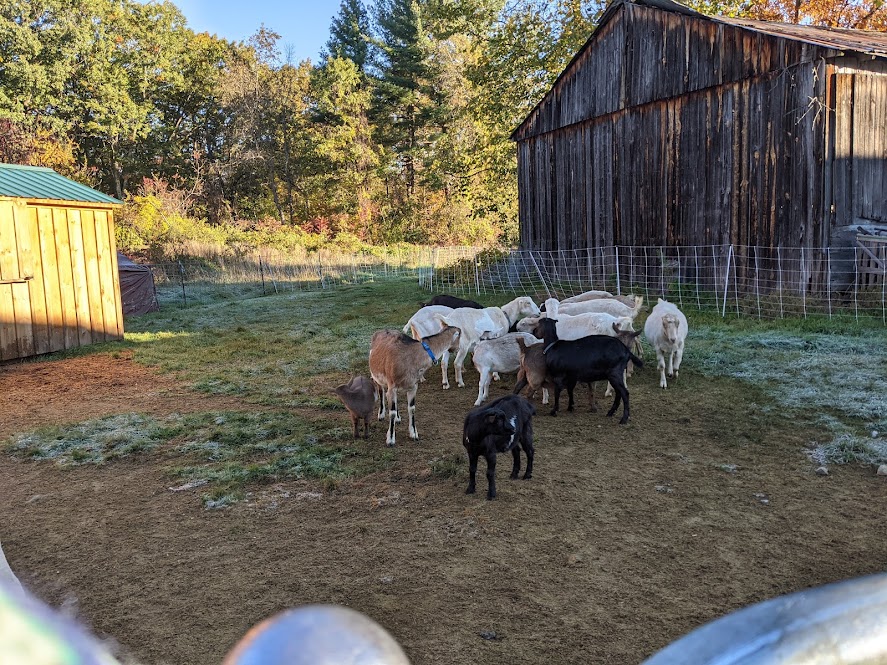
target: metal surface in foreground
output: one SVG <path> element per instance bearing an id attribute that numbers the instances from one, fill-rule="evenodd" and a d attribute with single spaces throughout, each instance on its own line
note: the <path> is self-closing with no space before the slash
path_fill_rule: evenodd
<path id="1" fill-rule="evenodd" d="M 391 635 L 376 623 L 362 614 L 344 607 L 328 605 L 310 605 L 281 613 L 259 624 L 250 630 L 225 659 L 224 665 L 410 665 L 406 655 Z"/>
<path id="2" fill-rule="evenodd" d="M 887 573 L 833 584 L 773 599 L 742 609 L 701 627 L 675 642 L 645 661 L 645 665 L 887 665 Z"/>

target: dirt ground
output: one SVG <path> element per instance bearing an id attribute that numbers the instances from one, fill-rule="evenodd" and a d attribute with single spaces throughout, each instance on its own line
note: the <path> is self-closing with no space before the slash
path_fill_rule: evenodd
<path id="1" fill-rule="evenodd" d="M 463 461 L 456 476 L 442 477 L 431 472 L 432 459 L 461 454 L 461 420 L 476 396 L 476 373 L 470 370 L 467 388 L 442 391 L 436 370 L 419 390 L 417 418 L 422 441 L 412 443 L 401 425 L 393 470 L 341 484 L 330 492 L 304 481 L 254 487 L 250 500 L 224 511 L 204 511 L 195 491 L 173 492 L 156 455 L 138 456 L 102 467 L 68 470 L 0 455 L 0 536 L 9 561 L 26 586 L 51 605 L 64 608 L 140 663 L 216 664 L 250 626 L 284 608 L 315 602 L 344 604 L 366 613 L 394 633 L 415 665 L 461 663 L 636 663 L 698 625 L 752 602 L 821 584 L 885 570 L 884 512 L 887 484 L 869 469 L 836 467 L 828 477 L 817 476 L 800 450 L 815 433 L 763 412 L 759 397 L 744 399 L 742 385 L 694 377 L 688 370 L 666 391 L 659 390 L 653 370 L 634 375 L 632 422 L 626 427 L 589 410 L 582 390 L 577 412 L 552 418 L 539 405 L 536 470 L 531 481 L 508 481 L 509 460 L 500 457 L 498 501 L 485 501 L 486 480 L 479 475 L 478 495 L 466 496 L 467 466 Z M 124 357 L 100 355 L 0 367 L 0 438 L 44 424 L 57 424 L 135 410 L 152 414 L 250 408 L 234 399 L 203 396 Z M 384 446 L 384 428 L 375 424 L 368 446 Z M 494 398 L 514 384 L 508 377 L 490 389 Z M 735 474 L 718 468 L 725 463 L 738 465 Z"/>

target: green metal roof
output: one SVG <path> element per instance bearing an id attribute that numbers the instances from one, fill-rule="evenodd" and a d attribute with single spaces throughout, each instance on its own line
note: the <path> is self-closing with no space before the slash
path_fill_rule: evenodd
<path id="1" fill-rule="evenodd" d="M 110 204 L 121 204 L 119 200 L 63 176 L 49 168 L 6 164 L 0 164 L 0 196 L 18 197 L 23 198 L 90 202 Z"/>

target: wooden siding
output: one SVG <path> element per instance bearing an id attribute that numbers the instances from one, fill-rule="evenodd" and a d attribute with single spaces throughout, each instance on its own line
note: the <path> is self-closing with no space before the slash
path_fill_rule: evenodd
<path id="1" fill-rule="evenodd" d="M 86 344 L 123 338 L 122 308 L 120 299 L 112 211 L 90 207 L 83 209 L 31 204 L 20 199 L 0 199 L 0 361 L 74 348 Z"/>
<path id="2" fill-rule="evenodd" d="M 519 143 L 519 206 L 524 247 L 553 250 L 614 245 L 695 245 L 731 243 L 743 245 L 813 247 L 827 246 L 830 227 L 824 208 L 825 125 L 828 114 L 818 103 L 825 99 L 826 64 L 820 63 L 815 69 L 808 64 L 587 120 Z"/>
<path id="3" fill-rule="evenodd" d="M 632 107 L 757 77 L 837 55 L 836 51 L 793 40 L 759 33 L 714 21 L 632 4 L 624 4 L 613 17 L 598 29 L 586 47 L 559 78 L 552 89 L 515 133 L 514 138 L 519 141 Z"/>

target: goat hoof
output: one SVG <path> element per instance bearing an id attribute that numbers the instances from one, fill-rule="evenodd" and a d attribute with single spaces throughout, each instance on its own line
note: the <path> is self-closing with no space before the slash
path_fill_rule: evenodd
<path id="1" fill-rule="evenodd" d="M 491 495 L 488 494 L 487 499 L 489 501 L 497 499 L 495 494 Z"/>
<path id="2" fill-rule="evenodd" d="M 514 472 L 510 475 L 510 479 L 515 480 L 513 479 L 517 479 L 519 477 L 519 473 L 518 472 Z"/>
<path id="3" fill-rule="evenodd" d="M 526 473 L 525 473 L 523 477 L 524 480 L 528 480 L 532 478 L 532 474 Z"/>
<path id="4" fill-rule="evenodd" d="M 448 384 L 443 384 L 442 387 L 444 390 L 448 390 L 450 387 L 451 386 L 447 383 Z"/>
<path id="5" fill-rule="evenodd" d="M 550 416 L 555 417 L 556 417 L 557 413 L 557 411 L 554 411 L 554 410 L 550 412 Z"/>
<path id="6" fill-rule="evenodd" d="M 475 487 L 471 487 L 467 488 L 465 493 L 468 494 L 474 494 L 476 490 L 475 491 Z"/>

